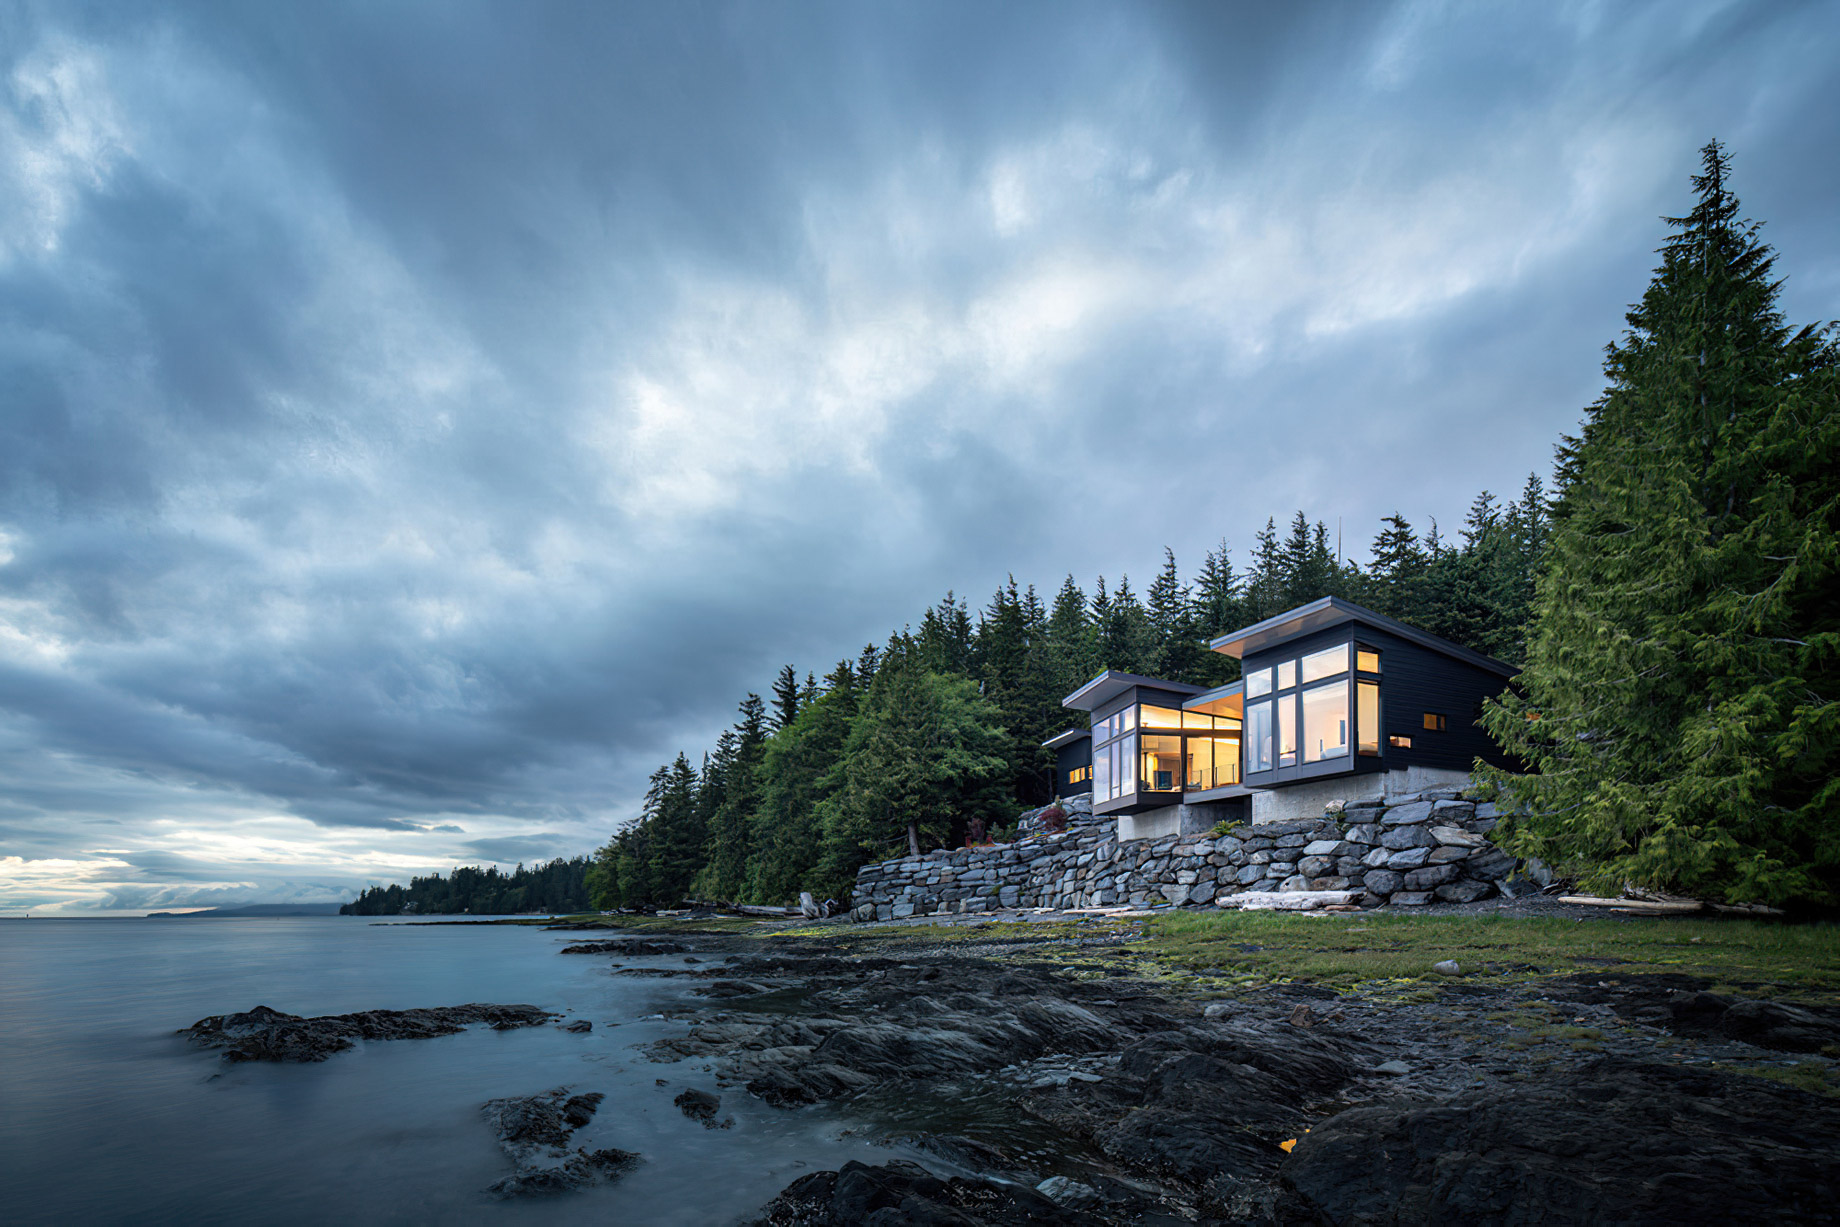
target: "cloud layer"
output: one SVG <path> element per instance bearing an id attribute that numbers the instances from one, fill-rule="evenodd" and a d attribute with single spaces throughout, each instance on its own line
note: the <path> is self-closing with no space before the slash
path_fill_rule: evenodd
<path id="1" fill-rule="evenodd" d="M 457 863 L 585 852 L 628 816 L 649 770 L 680 748 L 696 751 L 785 660 L 819 671 L 945 592 L 1153 569 L 1168 543 L 1185 563 L 1296 508 L 1343 524 L 1356 551 L 1384 513 L 1454 521 L 1477 489 L 1514 490 L 1597 392 L 1599 352 L 1646 281 L 1664 214 L 1683 210 L 1696 147 L 1715 134 L 1735 149 L 1739 190 L 1781 251 L 1793 319 L 1840 316 L 1833 10 L 1784 4 L 1531 5 L 1513 14 L 1452 6 L 806 5 L 276 7 L 200 5 L 0 8 L 0 908 L 105 909 L 344 897 L 360 885 Z"/>

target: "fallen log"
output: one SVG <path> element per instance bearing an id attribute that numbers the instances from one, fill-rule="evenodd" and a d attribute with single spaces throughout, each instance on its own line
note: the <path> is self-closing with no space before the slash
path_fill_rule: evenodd
<path id="1" fill-rule="evenodd" d="M 1706 904 L 1696 901 L 1659 902 L 1634 899 L 1568 895 L 1559 897 L 1558 902 L 1589 906 L 1604 907 L 1628 914 L 1689 914 L 1705 910 Z"/>
<path id="2" fill-rule="evenodd" d="M 1230 897 L 1218 905 L 1224 908 L 1236 908 L 1240 910 L 1265 910 L 1310 911 L 1329 906 L 1353 904 L 1363 896 L 1361 891 L 1281 891 L 1249 893 Z"/>

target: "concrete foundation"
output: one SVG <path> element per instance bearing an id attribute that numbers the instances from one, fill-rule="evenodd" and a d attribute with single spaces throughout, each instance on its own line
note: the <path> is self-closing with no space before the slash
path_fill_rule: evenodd
<path id="1" fill-rule="evenodd" d="M 1292 821 L 1320 817 L 1330 802 L 1397 797 L 1438 788 L 1467 788 L 1471 782 L 1467 771 L 1414 766 L 1390 772 L 1316 780 L 1255 792 L 1251 799 L 1251 821 L 1255 824 Z"/>
<path id="2" fill-rule="evenodd" d="M 1117 837 L 1121 842 L 1205 834 L 1223 820 L 1236 819 L 1245 822 L 1247 814 L 1246 802 L 1250 797 L 1189 804 L 1180 804 L 1118 817 Z"/>

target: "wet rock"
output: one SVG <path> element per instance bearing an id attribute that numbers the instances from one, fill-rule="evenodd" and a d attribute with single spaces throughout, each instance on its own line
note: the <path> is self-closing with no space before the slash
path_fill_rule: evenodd
<path id="1" fill-rule="evenodd" d="M 744 981 L 722 980 L 696 990 L 697 994 L 706 997 L 721 999 L 758 994 L 766 990 L 764 986 Z"/>
<path id="2" fill-rule="evenodd" d="M 381 1010 L 331 1016 L 301 1017 L 258 1006 L 247 1012 L 205 1018 L 179 1031 L 201 1046 L 223 1049 L 225 1061 L 318 1062 L 354 1046 L 355 1042 L 424 1038 L 454 1034 L 473 1024 L 485 1024 L 502 1031 L 544 1024 L 557 1016 L 532 1005 L 506 1005 L 475 1003 L 461 1006 L 399 1011 Z"/>
<path id="3" fill-rule="evenodd" d="M 481 1108 L 515 1170 L 486 1190 L 497 1198 L 561 1193 L 616 1178 L 639 1160 L 639 1155 L 615 1148 L 590 1149 L 572 1145 L 575 1132 L 590 1123 L 605 1096 L 597 1092 L 571 1095 L 563 1086 L 533 1096 L 491 1100 Z"/>
<path id="4" fill-rule="evenodd" d="M 1302 1137 L 1279 1174 L 1285 1190 L 1279 1221 L 1361 1224 L 1478 1223 L 1528 1226 L 1552 1223 L 1833 1222 L 1840 1177 L 1840 1103 L 1760 1079 L 1605 1058 L 1566 1080 L 1504 1091 L 1468 1094 L 1434 1104 L 1367 1107 L 1340 1113 Z"/>
<path id="5" fill-rule="evenodd" d="M 631 957 L 638 957 L 684 953 L 692 949 L 690 945 L 678 941 L 634 938 L 621 939 L 577 944 L 565 947 L 559 952 L 565 954 L 613 954 Z"/>
<path id="6" fill-rule="evenodd" d="M 1247 1197 L 1273 1177 L 1283 1156 L 1274 1141 L 1301 1133 L 1309 1122 L 1300 1105 L 1337 1092 L 1372 1062 L 1372 1053 L 1346 1038 L 1325 1034 L 1323 1027 L 1292 1027 L 1270 1020 L 1236 1020 L 1227 1027 L 1182 1028 L 1145 1037 L 1124 1047 L 1116 1070 L 1100 1084 L 1065 1088 L 1033 1099 L 1029 1110 L 1065 1131 L 1089 1141 L 1110 1159 L 1137 1171 L 1183 1182 L 1216 1212 L 1238 1222 L 1250 1217 Z"/>
<path id="7" fill-rule="evenodd" d="M 1840 1045 L 1840 1009 L 1734 998 L 1705 991 L 1708 982 L 1696 978 L 1666 973 L 1593 978 L 1577 977 L 1555 984 L 1552 995 L 1557 999 L 1613 1006 L 1621 1016 L 1689 1037 L 1733 1040 L 1777 1051 L 1814 1053 L 1830 1045 Z"/>
<path id="8" fill-rule="evenodd" d="M 1068 1176 L 1057 1176 L 1044 1180 L 1035 1187 L 1037 1191 L 1058 1205 L 1076 1208 L 1088 1208 L 1096 1205 L 1101 1200 L 1098 1191 L 1089 1185 L 1075 1181 Z"/>
<path id="9" fill-rule="evenodd" d="M 587 1033 L 592 1031 L 592 1022 L 584 1019 L 577 1019 L 567 1024 L 563 1030 L 574 1033 Z"/>
<path id="10" fill-rule="evenodd" d="M 1070 1206 L 1059 1205 L 1041 1193 L 1024 1186 L 958 1177 L 946 1181 L 914 1163 L 896 1161 L 875 1167 L 852 1161 L 838 1171 L 815 1172 L 794 1182 L 763 1210 L 749 1227 L 895 1227 L 1084 1227 L 1105 1222 Z"/>
<path id="11" fill-rule="evenodd" d="M 708 1092 L 692 1088 L 680 1093 L 673 1102 L 686 1116 L 703 1124 L 705 1128 L 730 1128 L 734 1124 L 732 1117 L 719 1122 L 716 1118 L 721 1102 L 720 1097 Z"/>

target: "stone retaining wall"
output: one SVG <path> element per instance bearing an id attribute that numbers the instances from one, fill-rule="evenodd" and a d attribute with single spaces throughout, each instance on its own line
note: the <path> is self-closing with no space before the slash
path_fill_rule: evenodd
<path id="1" fill-rule="evenodd" d="M 947 850 L 866 865 L 857 874 L 853 915 L 862 920 L 1042 907 L 1066 908 L 1163 903 L 1209 906 L 1246 891 L 1361 890 L 1364 905 L 1420 905 L 1433 901 L 1469 902 L 1502 891 L 1517 862 L 1486 838 L 1498 823 L 1494 806 L 1462 800 L 1456 790 L 1437 790 L 1405 797 L 1356 801 L 1315 819 L 1240 827 L 1223 836 L 1173 836 L 1159 840 L 1118 842 L 1113 819 L 1071 812 L 1066 830 L 987 848 Z M 1018 825 L 1027 831 L 1041 811 L 1030 811 Z"/>

